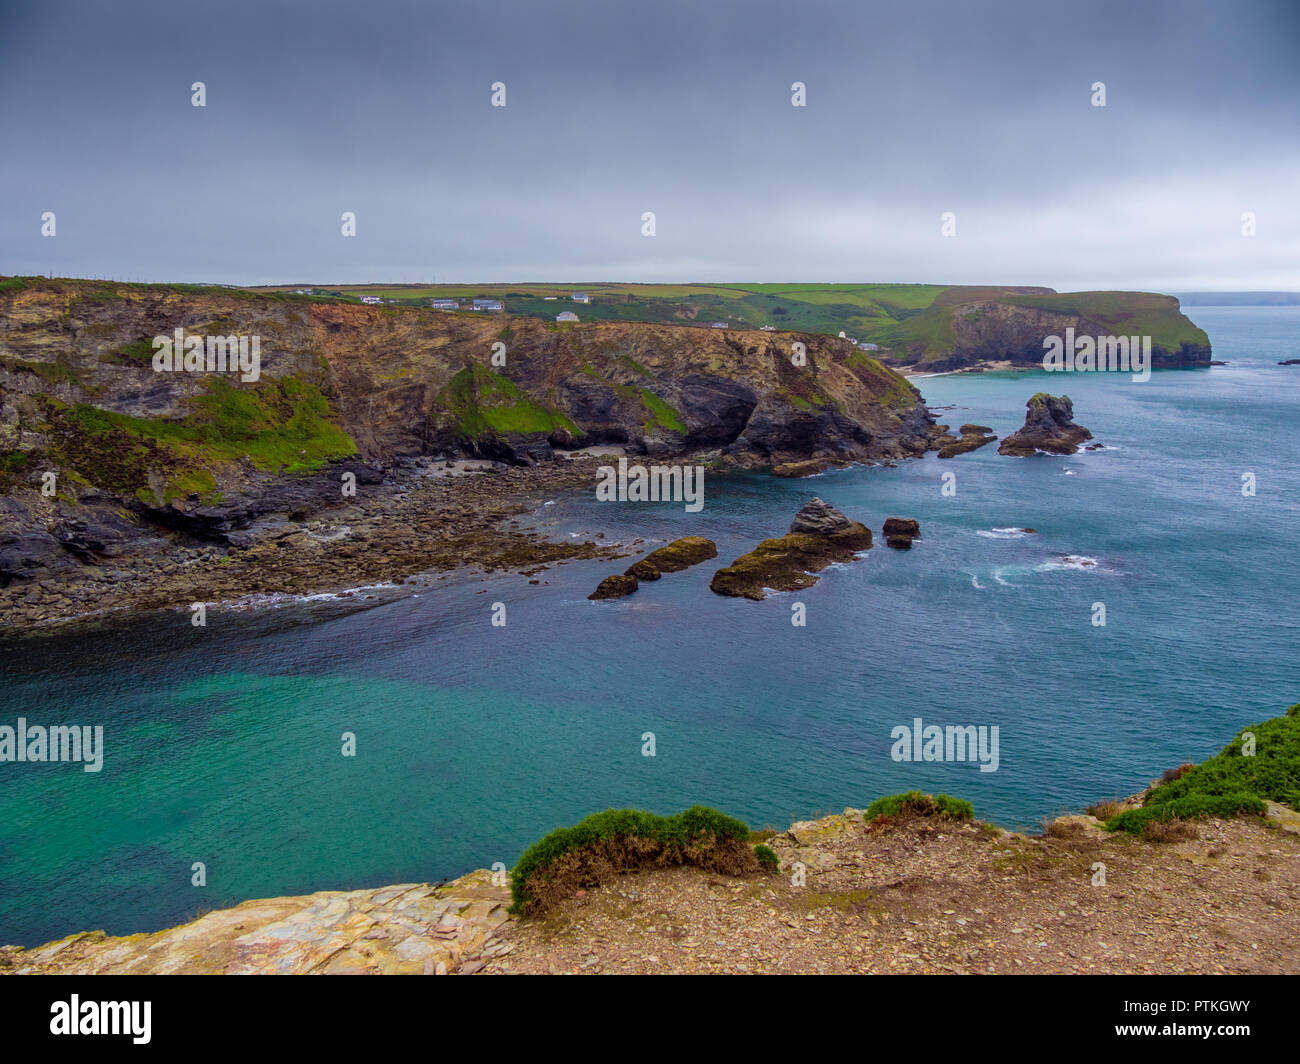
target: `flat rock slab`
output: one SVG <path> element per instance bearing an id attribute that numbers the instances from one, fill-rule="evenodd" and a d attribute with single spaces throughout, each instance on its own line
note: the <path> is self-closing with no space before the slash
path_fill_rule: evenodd
<path id="1" fill-rule="evenodd" d="M 211 912 L 183 926 L 150 934 L 110 937 L 101 932 L 81 933 L 34 949 L 0 948 L 0 972 L 75 974 L 437 974 L 479 970 L 481 957 L 500 955 L 496 932 L 508 921 L 509 888 L 493 886 L 490 873 L 481 869 L 440 887 L 424 884 L 407 884 L 347 892 L 320 892 L 313 895 L 249 901 L 229 909 Z"/>

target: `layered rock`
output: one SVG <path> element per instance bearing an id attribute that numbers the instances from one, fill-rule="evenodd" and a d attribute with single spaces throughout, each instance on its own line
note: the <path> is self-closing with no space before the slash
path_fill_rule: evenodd
<path id="1" fill-rule="evenodd" d="M 1025 457 L 1040 452 L 1061 455 L 1075 454 L 1083 442 L 1093 437 L 1090 431 L 1074 423 L 1072 401 L 1066 396 L 1056 397 L 1043 393 L 1037 393 L 1028 400 L 1025 424 L 1020 430 L 1004 439 L 998 450 L 999 454 Z"/>
<path id="2" fill-rule="evenodd" d="M 764 599 L 766 590 L 787 591 L 813 586 L 819 580 L 813 574 L 836 562 L 847 561 L 872 546 L 872 534 L 863 524 L 849 520 L 840 511 L 816 497 L 799 512 L 786 535 L 762 541 L 756 548 L 715 573 L 709 588 L 717 594 L 759 600 Z"/>
<path id="3" fill-rule="evenodd" d="M 996 441 L 997 437 L 989 427 L 972 424 L 965 424 L 960 427 L 960 439 L 949 435 L 942 437 L 938 452 L 938 459 L 948 459 L 980 448 Z"/>
<path id="4" fill-rule="evenodd" d="M 304 896 L 255 900 L 208 913 L 185 925 L 149 934 L 109 937 L 101 931 L 77 934 L 36 948 L 0 947 L 0 972 L 23 974 L 473 974 L 514 948 L 497 935 L 508 921 L 509 888 L 493 884 L 492 873 L 481 869 L 442 886 L 407 884 L 352 891 L 330 891 Z"/>

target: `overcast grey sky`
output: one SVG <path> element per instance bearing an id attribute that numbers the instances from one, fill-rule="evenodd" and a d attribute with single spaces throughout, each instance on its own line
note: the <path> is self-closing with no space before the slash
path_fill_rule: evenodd
<path id="1" fill-rule="evenodd" d="M 0 2 L 0 272 L 241 283 L 405 281 L 904 281 L 1041 284 L 1061 289 L 1300 289 L 1300 3 L 1290 0 L 1076 2 L 623 0 L 407 2 Z M 340 235 L 341 212 L 356 212 L 357 236 Z M 57 236 L 41 236 L 42 212 L 56 212 Z M 956 237 L 940 236 L 941 213 L 956 214 Z M 192 82 L 206 83 L 206 108 L 191 106 Z M 491 107 L 491 84 L 505 82 L 507 106 Z M 807 107 L 791 106 L 793 82 L 806 83 Z M 657 235 L 642 236 L 642 212 L 656 212 Z M 1256 213 L 1257 236 L 1240 235 L 1245 211 Z M 1106 83 L 1106 107 L 1090 104 L 1095 81 Z"/>

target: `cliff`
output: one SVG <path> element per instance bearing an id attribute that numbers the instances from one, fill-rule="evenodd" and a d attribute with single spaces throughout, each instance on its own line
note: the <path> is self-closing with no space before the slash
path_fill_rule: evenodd
<path id="1" fill-rule="evenodd" d="M 1034 292 L 953 288 L 938 295 L 929 309 L 905 320 L 882 338 L 891 348 L 882 357 L 891 364 L 911 364 L 929 371 L 954 370 L 987 361 L 1009 361 L 1015 365 L 1042 366 L 1045 337 L 1064 336 L 1068 327 L 1078 336 L 1151 336 L 1152 368 L 1179 368 L 1210 365 L 1211 349 L 1208 336 L 1182 313 L 1176 297 L 1149 293 L 1107 292 L 1054 293 L 1049 290 Z"/>
<path id="2" fill-rule="evenodd" d="M 915 387 L 845 341 L 815 335 L 698 329 L 628 322 L 559 324 L 528 318 L 442 313 L 428 308 L 367 306 L 229 289 L 15 278 L 0 284 L 0 586 L 41 580 L 52 571 L 88 566 L 161 536 L 229 546 L 258 521 L 290 517 L 300 522 L 339 502 L 340 475 L 351 472 L 365 495 L 381 492 L 393 467 L 414 456 L 473 457 L 522 466 L 549 465 L 557 450 L 611 444 L 653 458 L 704 453 L 720 465 L 751 466 L 821 455 L 841 459 L 886 459 L 922 453 L 928 445 L 929 417 Z M 156 372 L 151 338 L 184 335 L 258 337 L 261 368 L 256 380 L 221 372 Z M 806 348 L 806 365 L 791 364 L 794 343 Z"/>

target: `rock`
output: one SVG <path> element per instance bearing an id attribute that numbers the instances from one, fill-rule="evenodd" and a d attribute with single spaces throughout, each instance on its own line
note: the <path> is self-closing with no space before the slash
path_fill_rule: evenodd
<path id="1" fill-rule="evenodd" d="M 676 572 L 717 556 L 717 547 L 711 540 L 697 536 L 688 536 L 673 541 L 647 555 L 643 560 L 650 563 L 661 573 Z"/>
<path id="2" fill-rule="evenodd" d="M 999 454 L 1022 457 L 1031 456 L 1038 452 L 1063 455 L 1076 454 L 1083 441 L 1093 438 L 1091 432 L 1073 422 L 1072 401 L 1066 396 L 1056 397 L 1043 393 L 1036 393 L 1027 403 L 1027 412 L 1024 427 L 1004 440 L 999 448 Z"/>
<path id="3" fill-rule="evenodd" d="M 943 459 L 948 459 L 980 448 L 997 440 L 996 435 L 981 435 L 976 432 L 965 433 L 965 429 L 979 429 L 984 432 L 990 431 L 979 426 L 963 425 L 962 429 L 964 434 L 960 439 L 954 439 L 949 436 L 942 437 L 935 441 L 938 448 L 938 458 Z"/>
<path id="4" fill-rule="evenodd" d="M 886 537 L 886 545 L 891 548 L 905 550 L 910 550 L 912 546 L 913 537 L 905 535 L 890 535 Z"/>
<path id="5" fill-rule="evenodd" d="M 842 513 L 819 498 L 815 498 L 801 509 L 792 522 L 790 528 L 790 533 L 806 533 L 816 535 L 824 535 L 844 531 L 852 524 Z"/>
<path id="6" fill-rule="evenodd" d="M 840 464 L 827 459 L 810 459 L 801 461 L 783 463 L 774 465 L 772 469 L 772 475 L 784 478 L 800 478 L 818 474 L 835 465 Z"/>
<path id="7" fill-rule="evenodd" d="M 636 577 L 625 574 L 616 574 L 607 577 L 600 583 L 595 591 L 588 596 L 588 600 L 599 600 L 619 598 L 630 594 L 636 591 L 638 587 L 638 581 Z"/>
<path id="8" fill-rule="evenodd" d="M 625 575 L 633 577 L 639 581 L 654 581 L 661 578 L 661 570 L 652 562 L 648 559 L 641 559 L 627 569 Z"/>
<path id="9" fill-rule="evenodd" d="M 994 431 L 990 427 L 968 423 L 960 426 L 959 431 L 963 436 L 970 435 L 985 435 L 990 434 Z"/>
<path id="10" fill-rule="evenodd" d="M 1284 366 L 1300 365 L 1300 359 L 1288 359 L 1290 360 L 1279 361 L 1277 365 Z"/>
<path id="11" fill-rule="evenodd" d="M 892 517 L 885 521 L 882 530 L 886 536 L 895 536 L 920 537 L 919 521 L 913 519 L 907 519 Z"/>
<path id="12" fill-rule="evenodd" d="M 819 499 L 815 499 L 796 515 L 791 532 L 781 537 L 765 540 L 754 549 L 715 573 L 710 584 L 711 590 L 720 595 L 760 600 L 765 597 L 765 589 L 784 591 L 810 587 L 819 579 L 812 574 L 835 562 L 852 560 L 858 552 L 872 547 L 872 532 L 860 523 L 851 521 L 833 507 Z M 802 530 L 809 528 L 824 528 L 830 531 L 818 532 Z"/>

